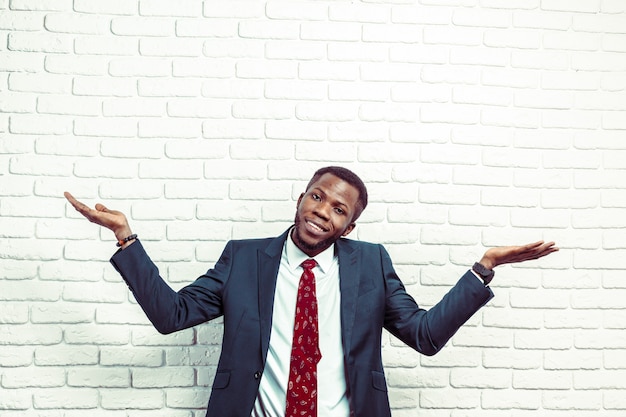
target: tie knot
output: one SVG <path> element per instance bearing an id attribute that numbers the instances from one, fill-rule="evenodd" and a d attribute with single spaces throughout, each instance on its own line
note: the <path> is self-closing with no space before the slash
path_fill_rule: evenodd
<path id="1" fill-rule="evenodd" d="M 305 271 L 309 271 L 313 269 L 317 264 L 317 262 L 313 259 L 308 259 L 304 261 L 303 261 L 301 265 Z"/>

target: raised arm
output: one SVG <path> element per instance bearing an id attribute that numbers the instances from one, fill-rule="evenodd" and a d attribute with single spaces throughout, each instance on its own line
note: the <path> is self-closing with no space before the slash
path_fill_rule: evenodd
<path id="1" fill-rule="evenodd" d="M 126 217 L 122 212 L 114 210 L 110 210 L 102 204 L 96 204 L 94 209 L 77 200 L 68 192 L 64 192 L 64 195 L 73 207 L 87 219 L 91 222 L 97 224 L 110 230 L 114 233 L 117 240 L 121 242 L 126 238 L 133 234 Z M 121 246 L 123 249 L 134 242 L 134 240 L 130 240 Z"/>

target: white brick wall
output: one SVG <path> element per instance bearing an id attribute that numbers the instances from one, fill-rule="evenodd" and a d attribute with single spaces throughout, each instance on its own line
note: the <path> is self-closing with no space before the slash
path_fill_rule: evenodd
<path id="1" fill-rule="evenodd" d="M 426 308 L 436 302 L 487 246 L 556 239 L 562 251 L 544 260 L 500 268 L 493 286 L 496 298 L 467 324 L 437 357 L 421 357 L 386 334 L 383 351 L 394 417 L 622 417 L 626 416 L 626 89 L 626 3 L 622 0 L 484 0 L 328 1 L 0 0 L 0 417 L 202 417 L 220 349 L 221 320 L 163 337 L 152 328 L 107 260 L 115 250 L 112 234 L 86 222 L 63 200 L 65 189 L 91 205 L 100 202 L 123 211 L 172 286 L 178 289 L 213 265 L 227 239 L 279 235 L 292 220 L 296 199 L 315 168 L 339 163 L 356 170 L 370 186 L 371 203 L 353 236 L 386 244 L 409 290 Z"/>

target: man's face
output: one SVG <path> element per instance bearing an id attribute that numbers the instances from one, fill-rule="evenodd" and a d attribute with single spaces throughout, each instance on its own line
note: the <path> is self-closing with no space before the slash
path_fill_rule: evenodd
<path id="1" fill-rule="evenodd" d="M 341 237 L 349 234 L 354 229 L 355 224 L 352 220 L 356 212 L 356 206 L 358 201 L 359 193 L 356 188 L 343 180 L 327 172 L 310 186 L 308 190 L 299 197 L 295 219 L 295 228 L 292 235 L 295 244 L 304 252 L 311 257 L 320 253 L 329 247 Z"/>

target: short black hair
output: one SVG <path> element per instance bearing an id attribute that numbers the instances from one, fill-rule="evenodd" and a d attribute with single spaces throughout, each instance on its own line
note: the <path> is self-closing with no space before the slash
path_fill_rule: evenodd
<path id="1" fill-rule="evenodd" d="M 351 221 L 355 221 L 359 217 L 366 207 L 368 203 L 368 196 L 367 189 L 360 177 L 350 170 L 346 168 L 337 166 L 327 166 L 317 170 L 312 177 L 306 187 L 306 191 L 308 191 L 312 184 L 316 182 L 319 178 L 325 174 L 331 174 L 337 177 L 351 185 L 357 189 L 359 196 L 355 210 L 356 210 Z"/>

